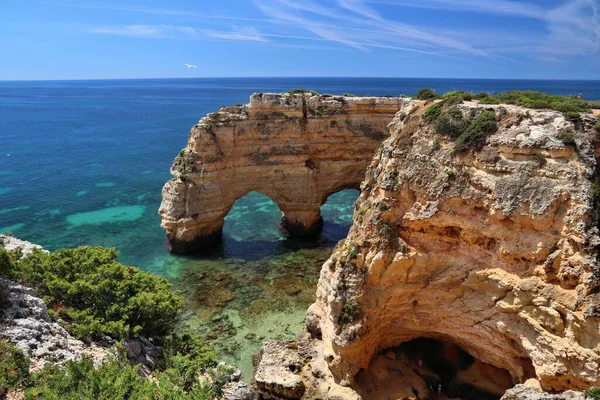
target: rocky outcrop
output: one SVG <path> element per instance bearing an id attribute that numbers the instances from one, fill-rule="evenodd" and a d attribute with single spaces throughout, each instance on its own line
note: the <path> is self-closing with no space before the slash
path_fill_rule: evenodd
<path id="1" fill-rule="evenodd" d="M 312 235 L 319 232 L 322 224 L 320 209 L 330 195 L 347 188 L 358 188 L 374 152 L 388 133 L 386 126 L 403 103 L 404 99 L 396 98 L 314 96 L 310 94 L 258 94 L 251 95 L 249 104 L 231 107 L 222 107 L 219 112 L 208 114 L 190 132 L 187 146 L 175 159 L 171 171 L 175 178 L 167 182 L 163 189 L 161 206 L 159 211 L 171 250 L 180 253 L 191 252 L 209 246 L 220 239 L 225 217 L 235 201 L 252 191 L 257 191 L 270 197 L 282 211 L 281 227 L 292 236 Z"/>
<path id="2" fill-rule="evenodd" d="M 62 327 L 48 316 L 47 307 L 43 300 L 39 298 L 33 289 L 23 286 L 6 279 L 0 278 L 0 284 L 8 293 L 8 300 L 9 306 L 0 311 L 0 337 L 9 341 L 31 358 L 31 370 L 39 370 L 48 362 L 61 364 L 73 360 L 78 360 L 85 356 L 92 358 L 97 365 L 109 354 L 106 348 L 93 343 L 88 344 L 74 338 Z M 0 235 L 0 247 L 10 251 L 19 251 L 24 257 L 36 249 L 47 253 L 41 246 L 9 236 Z"/>
<path id="3" fill-rule="evenodd" d="M 453 118 L 471 123 L 486 110 L 491 111 L 498 129 L 485 138 L 466 143 L 472 146 L 457 152 L 456 139 L 438 133 L 445 127 L 422 115 L 428 106 L 418 101 L 406 101 L 390 125 L 391 135 L 377 152 L 366 173 L 350 233 L 323 266 L 317 291 L 317 300 L 308 310 L 307 327 L 313 338 L 300 339 L 318 355 L 295 369 L 308 394 L 315 390 L 324 397 L 342 387 L 363 398 L 400 398 L 408 386 L 414 398 L 427 398 L 438 391 L 451 398 L 453 393 L 480 393 L 460 398 L 500 398 L 501 392 L 520 382 L 533 381 L 543 391 L 583 390 L 600 383 L 600 268 L 598 262 L 598 203 L 599 199 L 596 135 L 592 127 L 596 120 L 591 114 L 574 123 L 566 120 L 560 112 L 526 109 L 514 106 L 465 103 L 453 106 Z M 322 359 L 328 365 L 317 384 L 311 372 Z M 436 344 L 402 352 L 402 345 L 426 340 Z M 276 399 L 279 394 L 266 381 L 256 387 Z M 373 386 L 386 387 L 388 397 L 373 393 Z M 406 383 L 400 387 L 393 386 L 399 379 Z"/>
<path id="4" fill-rule="evenodd" d="M 32 363 L 30 369 L 39 371 L 47 362 L 62 364 L 68 361 L 80 360 L 84 356 L 91 357 L 97 365 L 101 363 L 108 353 L 107 349 L 98 345 L 85 343 L 72 337 L 64 328 L 49 318 L 45 303 L 38 297 L 33 289 L 22 286 L 10 281 L 0 278 L 0 284 L 10 290 L 9 301 L 12 305 L 2 312 L 3 320 L 0 324 L 0 338 L 6 339 L 12 343 L 31 359 Z"/>

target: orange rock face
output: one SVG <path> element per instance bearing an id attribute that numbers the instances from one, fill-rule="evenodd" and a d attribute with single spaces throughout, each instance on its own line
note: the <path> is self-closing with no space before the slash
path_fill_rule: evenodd
<path id="1" fill-rule="evenodd" d="M 320 207 L 331 194 L 346 188 L 358 188 L 375 150 L 388 135 L 387 126 L 404 101 L 398 98 L 327 97 L 309 95 L 254 94 L 247 105 L 222 108 L 219 112 L 208 115 L 192 128 L 187 145 L 175 160 L 171 171 L 175 178 L 166 183 L 163 189 L 163 200 L 159 212 L 172 250 L 181 253 L 191 252 L 210 245 L 220 238 L 225 216 L 237 200 L 251 191 L 257 191 L 270 197 L 279 207 L 282 213 L 281 227 L 292 235 L 310 235 L 318 232 L 321 226 Z"/>
<path id="2" fill-rule="evenodd" d="M 467 152 L 453 152 L 455 141 L 437 133 L 435 126 L 422 120 L 423 105 L 407 102 L 393 122 L 393 134 L 377 152 L 363 182 L 361 195 L 355 207 L 354 222 L 348 237 L 323 266 L 317 292 L 317 302 L 308 310 L 309 329 L 322 337 L 325 358 L 336 379 L 351 387 L 360 369 L 368 370 L 371 360 L 383 350 L 417 338 L 429 338 L 458 345 L 480 362 L 508 371 L 515 384 L 534 377 L 545 391 L 579 390 L 600 384 L 600 269 L 598 263 L 598 190 L 593 125 L 596 119 L 589 115 L 575 127 L 558 112 L 529 110 L 507 105 L 483 106 L 467 102 L 456 107 L 466 120 L 481 114 L 485 108 L 493 110 L 498 127 L 496 132 L 476 143 Z"/>
<path id="3" fill-rule="evenodd" d="M 587 113 L 575 124 L 566 120 L 560 112 L 532 110 L 506 105 L 480 105 L 469 102 L 437 109 L 452 116 L 450 120 L 431 118 L 431 108 L 420 102 L 406 100 L 390 126 L 392 133 L 376 153 L 366 173 L 349 234 L 323 266 L 317 290 L 317 300 L 307 311 L 307 332 L 292 345 L 265 347 L 257 362 L 256 389 L 266 397 L 280 398 L 263 369 L 282 352 L 295 352 L 304 357 L 294 369 L 295 381 L 303 383 L 304 398 L 373 399 L 452 397 L 462 390 L 458 385 L 467 384 L 466 392 L 481 393 L 464 397 L 469 399 L 498 398 L 505 389 L 522 382 L 506 398 L 514 398 L 516 392 L 581 390 L 600 385 L 600 281 L 598 220 L 600 207 L 597 160 L 600 153 L 595 131 L 596 117 Z M 411 344 L 432 342 L 441 349 L 437 355 L 432 348 L 413 349 Z M 484 114 L 493 128 L 478 136 Z M 431 368 L 442 361 L 450 368 L 437 374 Z M 290 373 L 284 364 L 280 373 Z"/>

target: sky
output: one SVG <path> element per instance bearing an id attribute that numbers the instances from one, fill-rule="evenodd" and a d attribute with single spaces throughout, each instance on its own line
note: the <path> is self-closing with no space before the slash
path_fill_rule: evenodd
<path id="1" fill-rule="evenodd" d="M 600 0 L 226 0 L 0 0 L 0 80 L 93 79 L 183 77 L 396 77 L 550 79 L 600 79 Z"/>

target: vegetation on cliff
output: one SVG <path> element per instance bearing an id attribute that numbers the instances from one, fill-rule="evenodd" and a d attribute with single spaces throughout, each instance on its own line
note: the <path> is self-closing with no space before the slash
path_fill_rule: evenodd
<path id="1" fill-rule="evenodd" d="M 163 360 L 162 366 L 153 372 L 153 381 L 140 375 L 137 366 L 129 365 L 123 345 L 117 346 L 114 353 L 102 365 L 95 367 L 90 357 L 76 362 L 72 361 L 61 367 L 54 365 L 46 365 L 41 371 L 29 373 L 29 359 L 19 350 L 6 342 L 0 342 L 0 386 L 10 389 L 23 389 L 25 399 L 70 400 L 121 399 L 169 399 L 173 400 L 186 399 L 208 400 L 220 397 L 222 389 L 232 371 L 229 367 L 221 366 L 209 369 L 203 374 L 204 369 L 214 366 L 214 358 L 203 351 L 197 351 L 203 347 L 189 338 L 179 339 L 167 349 L 168 356 Z"/>
<path id="2" fill-rule="evenodd" d="M 89 400 L 102 398 L 157 399 L 211 399 L 220 397 L 222 388 L 233 371 L 228 367 L 217 366 L 213 351 L 190 335 L 178 336 L 172 333 L 183 302 L 180 295 L 171 291 L 171 286 L 164 278 L 141 271 L 137 268 L 123 265 L 117 261 L 118 253 L 113 249 L 98 247 L 82 247 L 75 249 L 63 249 L 49 254 L 36 250 L 24 257 L 19 250 L 10 252 L 0 248 L 0 275 L 36 289 L 47 303 L 51 315 L 69 331 L 81 338 L 97 338 L 106 335 L 118 340 L 139 335 L 154 336 L 155 342 L 162 345 L 163 356 L 157 360 L 151 381 L 139 373 L 139 366 L 130 365 L 124 345 L 119 342 L 102 365 L 95 366 L 91 358 L 68 362 L 63 366 L 47 364 L 41 371 L 29 372 L 29 359 L 18 349 L 9 343 L 0 341 L 0 390 L 24 390 L 26 399 L 66 399 Z"/>
<path id="3" fill-rule="evenodd" d="M 26 257 L 21 257 L 16 253 L 0 249 L 0 273 L 26 286 L 34 288 L 47 304 L 51 316 L 59 321 L 70 333 L 79 338 L 98 338 L 105 335 L 118 339 L 140 335 L 164 337 L 171 332 L 183 303 L 182 297 L 171 291 L 171 285 L 162 277 L 141 271 L 137 268 L 123 265 L 117 261 L 118 252 L 113 249 L 98 247 L 81 247 L 76 249 L 63 249 L 49 254 L 41 251 L 35 251 Z"/>
<path id="4" fill-rule="evenodd" d="M 480 143 L 489 135 L 495 132 L 497 128 L 496 116 L 492 110 L 483 110 L 478 114 L 465 116 L 462 111 L 458 108 L 456 103 L 448 100 L 443 100 L 431 106 L 423 115 L 423 121 L 429 124 L 433 124 L 436 133 L 447 137 L 455 141 L 453 151 L 458 153 L 467 151 L 469 148 Z M 457 95 L 447 97 L 451 99 Z"/>
<path id="5" fill-rule="evenodd" d="M 516 90 L 494 94 L 483 92 L 476 94 L 461 90 L 448 92 L 441 96 L 431 89 L 421 89 L 414 97 L 419 100 L 433 100 L 441 97 L 446 103 L 450 105 L 462 103 L 462 101 L 467 101 L 476 100 L 481 104 L 508 104 L 535 109 L 549 109 L 562 112 L 569 120 L 579 119 L 578 117 L 579 113 L 590 112 L 594 108 L 600 108 L 600 101 L 589 101 L 573 96 L 567 96 L 553 95 L 538 91 L 530 91 Z"/>

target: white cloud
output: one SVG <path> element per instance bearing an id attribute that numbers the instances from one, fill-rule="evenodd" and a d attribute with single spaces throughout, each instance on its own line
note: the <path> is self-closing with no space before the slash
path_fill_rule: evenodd
<path id="1" fill-rule="evenodd" d="M 206 30 L 205 32 L 209 37 L 228 40 L 241 41 L 245 41 L 264 42 L 268 41 L 265 37 L 261 35 L 259 31 L 255 28 L 251 27 L 245 27 L 239 28 L 235 27 L 230 31 L 220 31 Z"/>
<path id="2" fill-rule="evenodd" d="M 94 28 L 89 31 L 90 33 L 99 34 L 142 37 L 167 38 L 179 35 L 196 35 L 197 31 L 193 28 L 188 26 L 160 25 L 143 25 L 128 25 L 120 27 L 104 27 Z"/>

